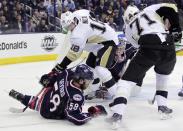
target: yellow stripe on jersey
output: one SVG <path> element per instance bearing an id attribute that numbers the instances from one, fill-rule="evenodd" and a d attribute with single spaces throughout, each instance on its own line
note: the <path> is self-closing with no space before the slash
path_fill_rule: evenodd
<path id="1" fill-rule="evenodd" d="M 105 41 L 106 41 L 106 39 L 98 35 L 94 35 L 92 36 L 87 39 L 87 43 L 99 43 Z"/>
<path id="2" fill-rule="evenodd" d="M 104 53 L 101 58 L 100 64 L 102 67 L 106 67 L 107 63 L 111 53 L 112 49 L 112 47 L 110 45 L 108 48 Z"/>

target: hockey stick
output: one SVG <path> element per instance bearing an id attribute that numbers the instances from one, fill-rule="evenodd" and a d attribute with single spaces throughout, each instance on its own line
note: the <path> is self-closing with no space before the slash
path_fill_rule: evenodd
<path id="1" fill-rule="evenodd" d="M 44 90 L 44 86 L 37 94 L 29 103 L 29 104 L 22 109 L 18 108 L 12 107 L 9 108 L 9 111 L 13 113 L 21 113 L 25 112 L 25 111 L 37 98 L 42 92 Z"/>
<path id="2" fill-rule="evenodd" d="M 151 105 L 153 105 L 155 101 L 156 94 L 155 92 L 153 99 L 148 99 L 148 103 Z"/>

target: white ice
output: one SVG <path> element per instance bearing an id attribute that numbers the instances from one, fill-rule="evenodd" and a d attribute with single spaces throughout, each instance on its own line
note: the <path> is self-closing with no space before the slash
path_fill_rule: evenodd
<path id="1" fill-rule="evenodd" d="M 41 85 L 38 83 L 38 79 L 41 75 L 50 71 L 55 62 L 51 61 L 49 62 L 40 62 L 21 64 L 8 65 L 0 66 L 0 123 L 0 131 L 34 131 L 32 130 L 39 131 L 43 130 L 46 131 L 109 131 L 111 125 L 105 122 L 105 117 L 101 117 L 95 118 L 85 125 L 81 126 L 76 126 L 67 121 L 63 120 L 48 120 L 44 119 L 36 112 L 28 109 L 23 113 L 17 114 L 13 114 L 7 110 L 11 107 L 23 108 L 22 104 L 9 97 L 7 92 L 11 89 L 14 89 L 23 93 L 28 94 L 35 95 L 41 89 Z M 122 126 L 118 131 L 183 131 L 183 99 L 178 97 L 177 94 L 180 89 L 182 85 L 183 63 L 183 57 L 179 56 L 174 70 L 171 75 L 169 83 L 169 95 L 168 106 L 172 108 L 174 112 L 172 118 L 168 120 L 160 120 L 157 112 L 157 108 L 156 104 L 152 105 L 148 104 L 147 100 L 152 98 L 155 91 L 155 74 L 153 68 L 149 70 L 144 80 L 144 83 L 140 94 L 136 97 L 131 98 L 128 105 L 125 116 L 123 118 Z M 91 105 L 95 105 L 95 103 L 86 103 L 85 109 Z M 104 103 L 106 106 L 107 107 L 106 103 Z"/>

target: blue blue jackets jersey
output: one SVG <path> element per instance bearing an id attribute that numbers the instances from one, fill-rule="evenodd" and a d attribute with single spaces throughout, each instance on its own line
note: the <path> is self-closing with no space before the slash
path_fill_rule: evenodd
<path id="1" fill-rule="evenodd" d="M 89 113 L 82 113 L 82 107 L 84 103 L 85 98 L 84 100 L 83 92 L 82 90 L 76 87 L 72 84 L 72 76 L 73 72 L 70 70 L 65 70 L 57 76 L 54 88 L 49 88 L 47 89 L 45 95 L 43 92 L 43 98 L 40 110 L 40 114 L 44 117 L 48 119 L 67 119 L 73 123 L 77 125 L 81 125 L 85 123 L 89 120 L 91 119 Z"/>

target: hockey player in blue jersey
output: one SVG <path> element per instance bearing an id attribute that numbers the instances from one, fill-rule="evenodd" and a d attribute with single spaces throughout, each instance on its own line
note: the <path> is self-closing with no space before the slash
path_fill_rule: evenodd
<path id="1" fill-rule="evenodd" d="M 26 106 L 29 105 L 29 108 L 34 110 L 39 111 L 41 116 L 47 119 L 66 119 L 76 125 L 80 125 L 84 124 L 90 120 L 94 116 L 101 114 L 107 114 L 104 107 L 101 105 L 92 106 L 88 108 L 88 112 L 83 114 L 82 109 L 83 104 L 84 106 L 84 101 L 83 90 L 85 90 L 93 79 L 93 73 L 87 65 L 82 64 L 76 67 L 75 71 L 68 69 L 65 70 L 60 73 L 54 73 L 50 75 L 50 80 L 48 81 L 42 81 L 43 79 L 40 81 L 45 84 L 44 85 L 45 87 L 40 98 L 34 99 L 34 103 L 30 101 L 35 97 L 28 95 L 24 95 L 12 89 L 9 93 L 9 95 L 19 101 Z M 31 104 L 28 103 L 31 102 Z"/>

